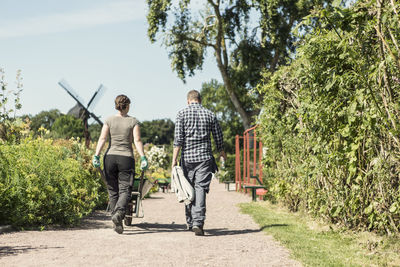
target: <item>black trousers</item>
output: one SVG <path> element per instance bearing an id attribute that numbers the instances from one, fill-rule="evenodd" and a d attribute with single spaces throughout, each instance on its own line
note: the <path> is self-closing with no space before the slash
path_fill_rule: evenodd
<path id="1" fill-rule="evenodd" d="M 114 155 L 108 155 L 106 154 L 104 158 L 104 170 L 107 182 L 107 186 L 109 194 L 110 208 L 113 214 L 118 211 L 121 211 L 125 215 L 126 208 L 129 202 L 131 197 L 132 187 L 132 183 L 134 178 L 135 172 L 135 163 L 134 158 L 126 156 Z"/>

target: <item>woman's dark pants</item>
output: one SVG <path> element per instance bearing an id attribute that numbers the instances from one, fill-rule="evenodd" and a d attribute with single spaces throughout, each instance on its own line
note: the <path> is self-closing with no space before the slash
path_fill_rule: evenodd
<path id="1" fill-rule="evenodd" d="M 132 157 L 116 155 L 108 155 L 106 154 L 104 158 L 104 169 L 107 182 L 107 186 L 109 194 L 110 208 L 114 215 L 117 211 L 122 214 L 125 214 L 126 208 L 130 200 L 131 196 L 133 179 L 135 174 L 134 165 L 135 167 L 135 162 Z"/>

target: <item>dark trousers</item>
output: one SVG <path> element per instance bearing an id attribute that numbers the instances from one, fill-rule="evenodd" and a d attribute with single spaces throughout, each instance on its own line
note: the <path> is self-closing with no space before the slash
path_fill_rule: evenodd
<path id="1" fill-rule="evenodd" d="M 185 205 L 185 210 L 186 220 L 188 225 L 199 226 L 203 226 L 204 222 L 206 218 L 206 195 L 209 191 L 209 187 L 212 177 L 212 176 L 215 171 L 215 162 L 213 158 L 204 162 L 192 163 L 188 163 L 184 162 L 182 166 L 185 176 L 189 181 L 193 187 L 195 191 L 195 198 L 191 204 Z"/>
<path id="2" fill-rule="evenodd" d="M 108 155 L 106 154 L 104 158 L 104 169 L 107 182 L 107 186 L 109 194 L 110 208 L 113 214 L 118 211 L 121 211 L 125 215 L 126 208 L 129 202 L 131 197 L 132 187 L 133 178 L 135 174 L 134 165 L 135 167 L 135 160 L 131 157 L 115 155 Z"/>

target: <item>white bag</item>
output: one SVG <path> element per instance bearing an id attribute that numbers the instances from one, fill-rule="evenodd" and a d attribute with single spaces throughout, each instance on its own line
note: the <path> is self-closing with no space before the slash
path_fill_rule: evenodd
<path id="1" fill-rule="evenodd" d="M 194 190 L 190 183 L 189 182 L 185 177 L 182 168 L 179 166 L 174 166 L 172 170 L 171 179 L 171 188 L 175 193 L 178 199 L 178 202 L 184 202 L 186 205 L 191 203 L 194 199 L 195 193 L 194 195 Z"/>

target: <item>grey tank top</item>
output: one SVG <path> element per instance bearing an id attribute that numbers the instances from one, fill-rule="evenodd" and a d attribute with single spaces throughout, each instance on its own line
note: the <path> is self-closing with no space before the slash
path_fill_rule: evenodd
<path id="1" fill-rule="evenodd" d="M 139 123 L 137 119 L 129 116 L 123 117 L 115 115 L 106 119 L 105 124 L 109 127 L 110 137 L 110 144 L 109 148 L 106 153 L 110 155 L 119 155 L 124 156 L 133 157 L 133 149 L 132 145 L 133 141 L 133 128 Z"/>

